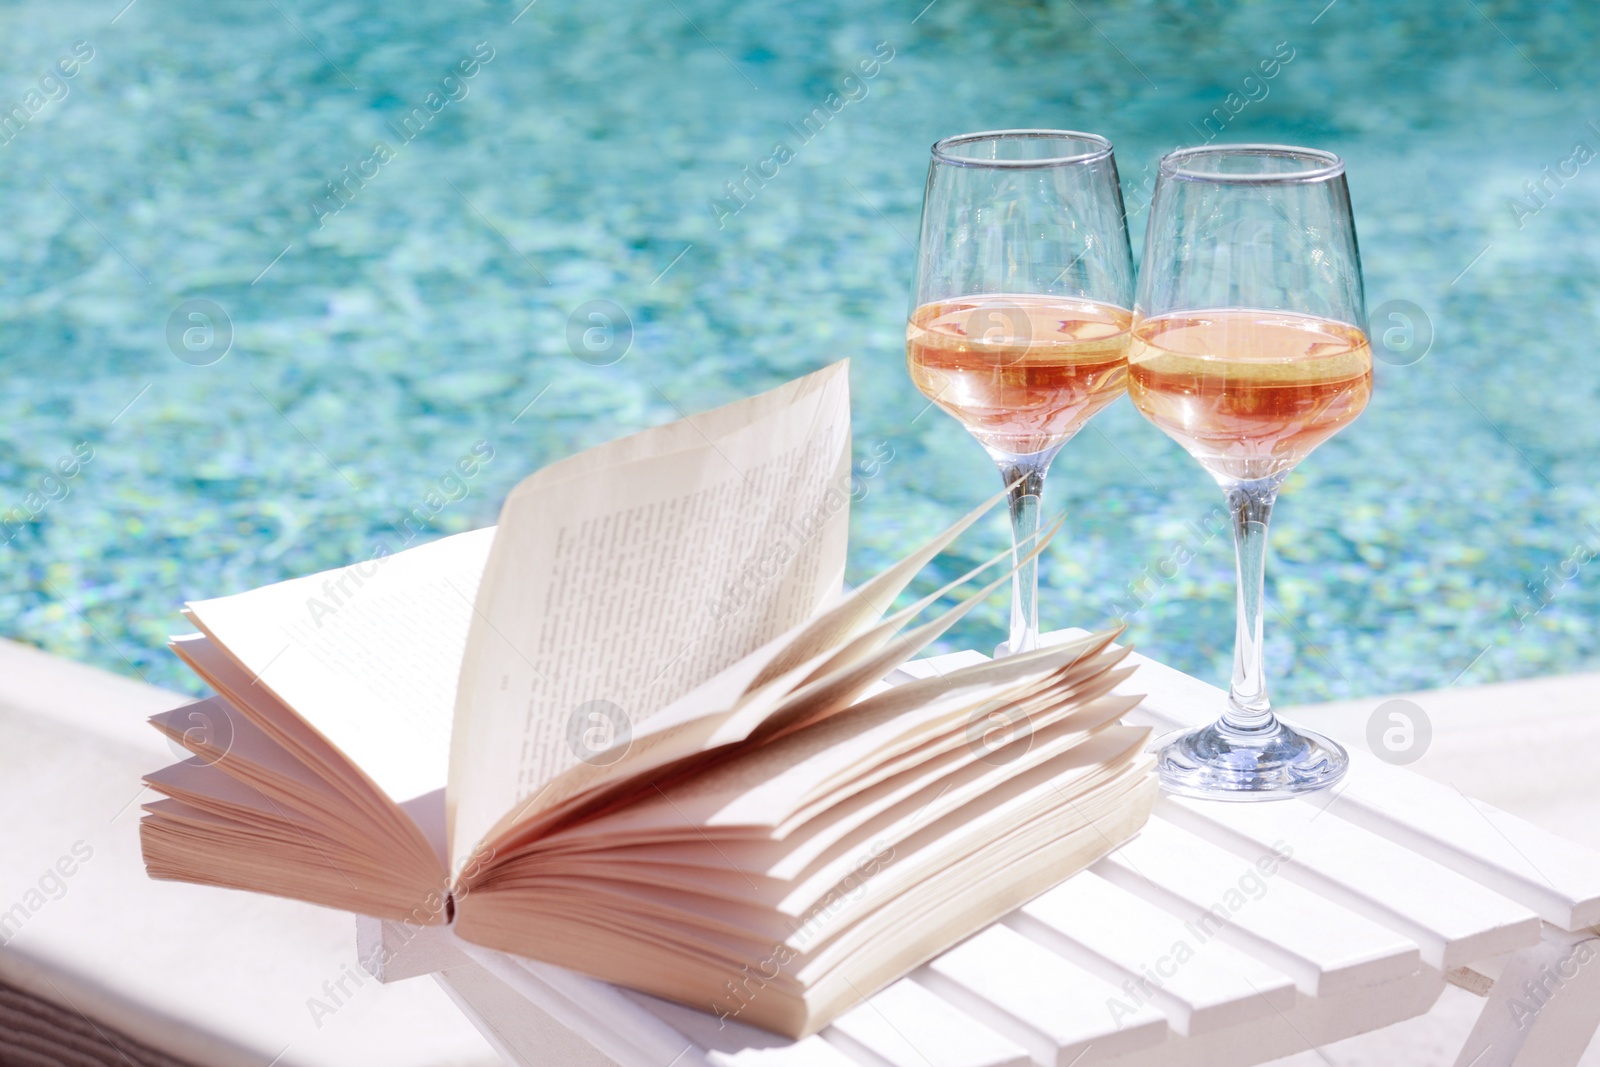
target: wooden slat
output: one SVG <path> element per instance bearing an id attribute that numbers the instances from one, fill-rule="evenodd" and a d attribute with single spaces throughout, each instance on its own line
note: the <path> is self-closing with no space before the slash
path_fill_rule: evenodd
<path id="1" fill-rule="evenodd" d="M 1017 931 L 1106 979 L 1122 993 L 1120 999 L 1104 1006 L 1108 1033 L 1142 1003 L 1153 1003 L 1166 1014 L 1170 1028 L 1184 1035 L 1209 1032 L 1291 1008 L 1297 998 L 1293 981 L 1277 969 L 1207 934 L 1180 918 L 1087 871 L 1040 896 L 1005 921 Z"/>
<path id="2" fill-rule="evenodd" d="M 707 1061 L 717 1067 L 861 1067 L 859 1060 L 847 1055 L 818 1035 L 796 1041 L 732 1020 L 722 1020 L 710 1014 L 641 993 L 627 992 L 627 996 L 642 1009 L 673 1028 L 705 1055 Z"/>
<path id="3" fill-rule="evenodd" d="M 624 1067 L 650 1067 L 671 1062 L 677 1067 L 712 1067 L 703 1050 L 696 1047 L 676 1029 L 641 1009 L 615 986 L 549 965 L 489 950 L 457 940 L 465 956 Z"/>
<path id="4" fill-rule="evenodd" d="M 1345 786 L 1305 800 L 1415 850 L 1532 909 L 1544 920 L 1561 929 L 1573 932 L 1600 926 L 1600 853 L 1554 834 L 1448 786 L 1386 764 L 1362 752 L 1352 752 L 1352 772 Z"/>
<path id="5" fill-rule="evenodd" d="M 1024 1049 L 984 1026 L 908 978 L 900 980 L 839 1017 L 822 1032 L 828 1042 L 849 1053 L 866 1053 L 856 1057 L 866 1063 L 881 1062 L 897 1067 L 1029 1067 L 1030 1061 Z"/>
<path id="6" fill-rule="evenodd" d="M 543 1064 L 559 1063 L 564 1067 L 624 1067 L 616 1060 L 603 1054 L 590 1043 L 477 964 L 463 963 L 438 972 L 439 984 L 497 1052 L 510 1064 L 536 1063 Z"/>
<path id="7" fill-rule="evenodd" d="M 1172 1036 L 1165 1045 L 1107 1059 L 1094 1048 L 1072 1067 L 1206 1067 L 1248 1067 L 1413 1018 L 1430 1010 L 1444 988 L 1439 974 L 1425 967 L 1406 979 L 1320 998 L 1300 998 L 1295 1008 L 1194 1037 Z M 1311 1058 L 1310 1063 L 1335 1062 L 1325 1055 Z M 1419 1061 L 1406 1061 L 1405 1067 L 1423 1067 Z"/>
<path id="8" fill-rule="evenodd" d="M 1414 973 L 1421 962 L 1418 946 L 1409 939 L 1280 875 L 1278 856 L 1268 853 L 1254 861 L 1245 860 L 1160 818 L 1152 818 L 1138 836 L 1091 869 L 1109 881 L 1148 898 L 1206 928 L 1291 976 L 1301 991 L 1314 997 L 1399 979 Z"/>
<path id="9" fill-rule="evenodd" d="M 1314 806 L 1293 802 L 1257 804 L 1200 801 L 1165 795 L 1157 803 L 1161 816 L 1251 859 L 1274 847 L 1293 853 L 1283 865 L 1284 875 L 1397 930 L 1417 943 L 1427 964 L 1445 972 L 1483 958 L 1519 949 L 1538 942 L 1541 921 L 1532 911 L 1402 846 L 1331 815 L 1322 818 Z"/>
<path id="10" fill-rule="evenodd" d="M 1152 1005 L 1143 1004 L 1111 1028 L 1109 1003 L 1124 996 L 1121 990 L 1003 925 L 994 926 L 947 952 L 915 975 L 916 981 L 1028 1051 L 1037 1065 L 1069 1065 L 1093 1047 L 1100 1056 L 1118 1055 L 1163 1043 L 1169 1032 L 1164 1015 Z"/>
<path id="11" fill-rule="evenodd" d="M 1320 807 L 1422 854 L 1519 903 L 1552 924 L 1570 932 L 1600 926 L 1600 853 L 1569 841 L 1415 773 L 1383 763 L 1365 752 L 1353 751 L 1351 775 L 1335 789 L 1284 803 Z M 1169 729 L 1211 722 L 1221 711 L 1227 696 L 1222 690 L 1135 653 L 1126 662 L 1140 668 L 1118 691 L 1144 693 L 1147 699 L 1130 719 Z M 1083 631 L 1068 630 L 1043 637 L 1045 643 L 1082 637 Z"/>
<path id="12" fill-rule="evenodd" d="M 356 916 L 357 958 L 380 982 L 387 983 L 441 971 L 468 962 L 447 926 L 410 926 L 398 921 Z"/>

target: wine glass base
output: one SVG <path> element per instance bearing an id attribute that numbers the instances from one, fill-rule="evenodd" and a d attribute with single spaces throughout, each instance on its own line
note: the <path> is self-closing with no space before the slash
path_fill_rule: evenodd
<path id="1" fill-rule="evenodd" d="M 1283 799 L 1328 787 L 1342 779 L 1349 768 L 1349 756 L 1339 744 L 1314 732 L 1296 730 L 1277 720 L 1261 732 L 1233 730 L 1220 723 L 1170 734 L 1156 741 L 1157 767 L 1162 787 L 1170 793 L 1203 799 L 1234 801 L 1261 801 Z"/>

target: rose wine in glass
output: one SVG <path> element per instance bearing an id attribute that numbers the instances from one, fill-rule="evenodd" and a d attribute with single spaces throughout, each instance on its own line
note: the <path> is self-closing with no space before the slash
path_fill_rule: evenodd
<path id="1" fill-rule="evenodd" d="M 1366 405 L 1372 387 L 1372 355 L 1365 333 L 1353 326 L 1316 317 L 1252 311 L 1224 310 L 1156 317 L 1140 322 L 1130 354 L 1130 399 L 1148 419 L 1180 444 L 1215 477 L 1246 482 L 1285 475 L 1316 446 L 1355 419 Z"/>
<path id="2" fill-rule="evenodd" d="M 1180 150 L 1163 158 L 1153 201 L 1129 351 L 1129 396 L 1138 410 L 1192 455 L 1224 489 L 1232 517 L 1238 573 L 1235 660 L 1228 699 L 1217 722 L 1158 741 L 1158 768 L 1164 788 L 1180 794 L 1218 799 L 1261 800 L 1291 796 L 1331 785 L 1345 774 L 1349 757 L 1336 742 L 1278 721 L 1267 697 L 1263 656 L 1263 588 L 1268 522 L 1282 481 L 1313 449 L 1357 418 L 1370 398 L 1373 379 L 1357 244 L 1342 161 L 1327 152 L 1270 145 L 1239 145 Z"/>
<path id="3" fill-rule="evenodd" d="M 1111 143 L 1095 135 L 1064 131 L 1018 130 L 961 135 L 935 143 L 925 197 L 915 281 L 906 334 L 907 365 L 912 380 L 924 395 L 963 424 L 995 461 L 1007 486 L 1015 550 L 1020 559 L 1039 530 L 1039 505 L 1046 473 L 1056 453 L 1092 416 L 1126 390 L 1131 314 L 1132 263 Z M 1037 561 L 1021 563 L 1014 578 L 1008 653 L 1033 650 L 1038 644 Z"/>
<path id="4" fill-rule="evenodd" d="M 1021 295 L 931 303 L 913 310 L 907 330 L 907 357 L 911 376 L 918 389 L 962 423 L 980 443 L 1005 455 L 1032 455 L 1063 444 L 1096 413 L 1124 392 L 1131 313 L 1125 309 L 1092 301 Z"/>

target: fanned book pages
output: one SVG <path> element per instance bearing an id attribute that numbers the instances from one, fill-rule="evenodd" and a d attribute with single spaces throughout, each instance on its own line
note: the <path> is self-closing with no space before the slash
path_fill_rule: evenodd
<path id="1" fill-rule="evenodd" d="M 855 588 L 843 585 L 851 475 L 847 371 L 841 363 L 754 398 L 601 446 L 540 470 L 512 490 L 496 527 L 229 597 L 190 603 L 185 612 L 197 631 L 171 646 L 218 694 L 152 720 L 194 756 L 145 779 L 163 798 L 146 805 L 140 836 L 151 876 L 271 893 L 407 923 L 452 924 L 455 935 L 800 1038 L 842 1011 L 1120 844 L 1144 823 L 1155 794 L 1144 731 L 1118 721 L 1137 699 L 1111 694 L 1128 673 L 1109 633 L 900 685 L 885 680 L 1009 577 L 1011 551 L 915 600 L 906 591 L 915 575 L 999 499 L 991 500 L 885 571 Z"/>

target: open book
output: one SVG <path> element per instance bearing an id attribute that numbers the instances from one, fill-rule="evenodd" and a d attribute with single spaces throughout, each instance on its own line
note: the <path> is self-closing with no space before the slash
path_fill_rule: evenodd
<path id="1" fill-rule="evenodd" d="M 194 756 L 145 779 L 163 798 L 146 805 L 140 836 L 151 876 L 271 893 L 409 923 L 452 923 L 456 935 L 798 1037 L 1122 843 L 1145 822 L 1155 791 L 1142 730 L 1118 722 L 1137 699 L 1109 694 L 1128 674 L 1108 634 L 893 686 L 886 678 L 1008 578 L 1011 551 L 900 607 L 914 576 L 995 501 L 990 501 L 869 582 L 841 590 L 851 488 L 848 379 L 842 363 L 753 398 L 601 446 L 539 470 L 512 490 L 497 526 L 340 569 L 186 607 L 196 632 L 171 646 L 219 695 L 155 717 L 153 724 Z"/>

